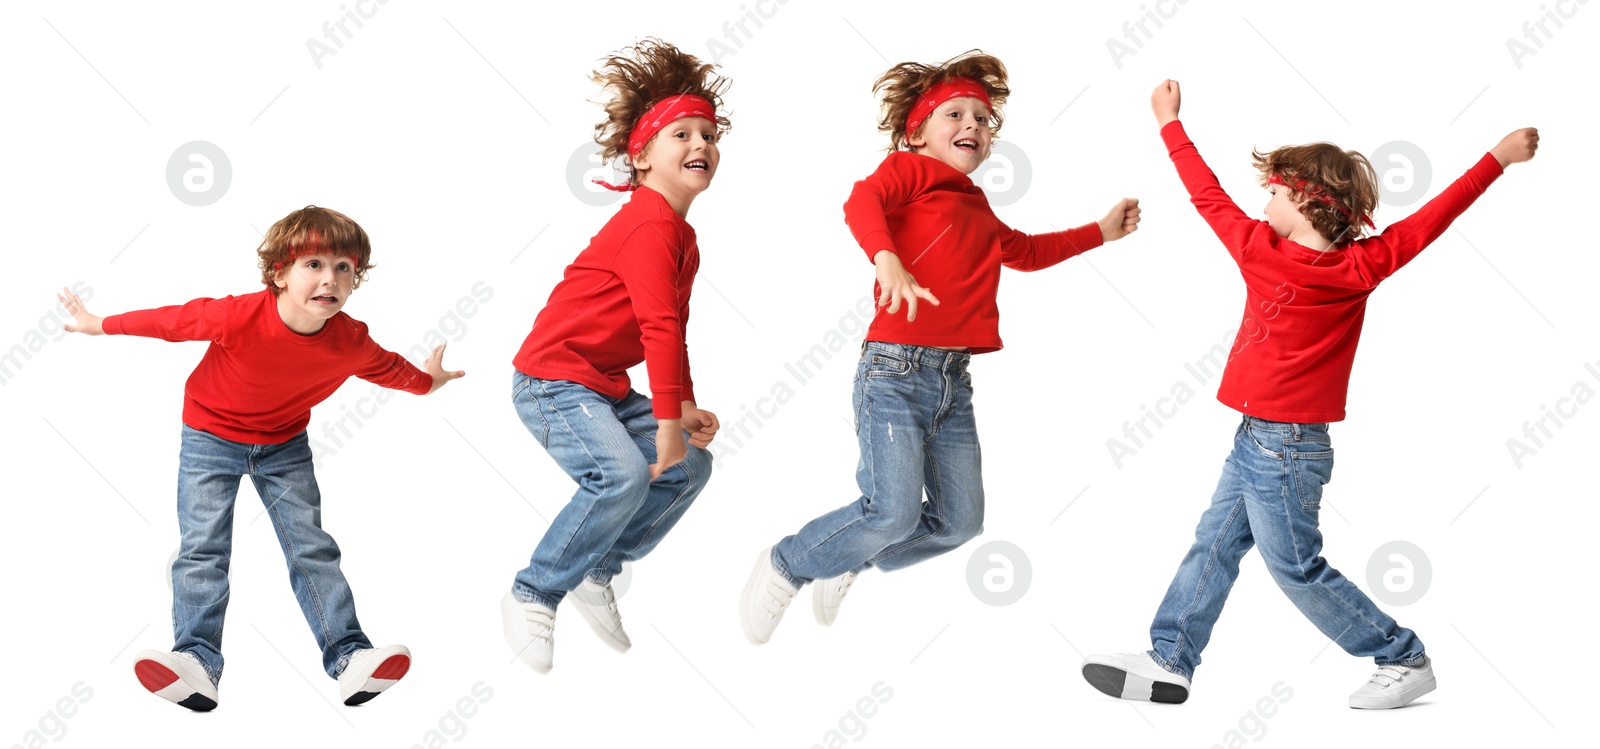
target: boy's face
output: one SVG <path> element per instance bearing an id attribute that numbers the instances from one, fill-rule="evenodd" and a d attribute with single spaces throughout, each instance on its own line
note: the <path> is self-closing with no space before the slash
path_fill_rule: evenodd
<path id="1" fill-rule="evenodd" d="M 972 97 L 958 97 L 942 103 L 934 111 L 907 140 L 913 151 L 934 157 L 965 174 L 971 174 L 988 158 L 993 135 L 990 127 L 991 113 L 982 100 Z"/>
<path id="2" fill-rule="evenodd" d="M 717 124 L 705 117 L 683 117 L 672 122 L 660 130 L 640 154 L 632 160 L 635 169 L 641 172 L 641 184 L 664 194 L 693 197 L 709 187 L 720 159 Z"/>
<path id="3" fill-rule="evenodd" d="M 1283 185 L 1269 184 L 1268 188 L 1271 196 L 1265 210 L 1269 224 L 1280 238 L 1286 238 L 1297 231 L 1310 226 L 1310 221 L 1299 211 L 1305 197 Z"/>
<path id="4" fill-rule="evenodd" d="M 341 310 L 353 290 L 356 260 L 350 257 L 342 257 L 329 253 L 298 256 L 292 265 L 277 272 L 274 281 L 279 290 L 278 308 L 285 323 L 298 332 L 304 333 L 319 330 L 324 322 Z"/>

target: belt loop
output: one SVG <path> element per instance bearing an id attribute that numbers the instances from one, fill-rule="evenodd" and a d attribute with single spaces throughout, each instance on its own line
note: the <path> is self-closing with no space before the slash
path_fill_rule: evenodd
<path id="1" fill-rule="evenodd" d="M 1290 425 L 1292 426 L 1293 440 L 1297 442 L 1301 440 L 1301 423 L 1295 422 Z"/>

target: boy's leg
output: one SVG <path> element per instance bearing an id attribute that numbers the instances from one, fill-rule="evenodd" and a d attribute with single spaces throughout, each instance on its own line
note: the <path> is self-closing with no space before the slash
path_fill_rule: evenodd
<path id="1" fill-rule="evenodd" d="M 650 485 L 644 502 L 631 518 L 608 552 L 593 569 L 586 571 L 587 578 L 599 583 L 607 582 L 620 573 L 623 561 L 636 561 L 651 552 L 682 517 L 707 484 L 712 470 L 712 457 L 709 451 L 686 443 L 689 433 L 685 431 L 686 453 L 684 459 L 663 473 Z M 634 444 L 647 464 L 657 462 L 656 441 L 658 421 L 653 415 L 649 398 L 632 391 L 615 408 L 616 417 L 628 431 Z"/>
<path id="2" fill-rule="evenodd" d="M 939 367 L 936 362 L 924 361 L 923 366 L 935 365 L 934 376 L 942 377 L 940 407 L 934 416 L 931 436 L 926 440 L 923 478 L 929 499 L 922 504 L 918 527 L 907 538 L 895 543 L 871 559 L 869 564 L 887 571 L 901 569 L 953 550 L 980 534 L 983 528 L 984 496 L 981 475 L 981 455 L 972 403 L 972 388 L 967 366 L 971 356 L 960 354 L 947 354 L 945 366 Z"/>
<path id="3" fill-rule="evenodd" d="M 813 580 L 836 577 L 859 569 L 889 546 L 912 536 L 920 523 L 925 461 L 924 442 L 941 395 L 937 381 L 942 373 L 921 366 L 919 348 L 867 342 L 858 366 L 854 399 L 860 459 L 856 476 L 862 495 L 855 502 L 822 515 L 774 546 L 771 561 L 774 568 L 795 588 Z"/>
<path id="4" fill-rule="evenodd" d="M 338 678 L 354 651 L 373 648 L 358 622 L 352 592 L 340 566 L 341 553 L 334 539 L 322 528 L 320 518 L 320 493 L 313 470 L 313 456 L 306 433 L 302 431 L 283 444 L 251 446 L 250 476 L 262 500 L 284 552 L 293 591 L 322 653 L 323 667 L 330 677 Z"/>
<path id="5" fill-rule="evenodd" d="M 174 651 L 191 653 L 199 660 L 214 683 L 220 680 L 224 660 L 220 650 L 225 612 L 229 601 L 229 572 L 234 505 L 241 477 L 245 471 L 247 447 L 186 426 L 182 427 L 177 509 L 181 537 L 179 553 L 171 567 L 173 600 Z"/>
<path id="6" fill-rule="evenodd" d="M 1374 658 L 1378 666 L 1416 666 L 1425 662 L 1424 646 L 1417 636 L 1382 611 L 1352 582 L 1321 558 L 1322 536 L 1318 527 L 1321 494 L 1332 473 L 1333 455 L 1326 425 L 1288 424 L 1254 421 L 1249 431 L 1266 454 L 1274 454 L 1275 475 L 1280 480 L 1274 491 L 1255 494 L 1247 505 L 1258 546 L 1275 581 L 1301 612 L 1325 634 L 1351 655 Z"/>
<path id="7" fill-rule="evenodd" d="M 519 601 L 538 603 L 554 611 L 564 596 L 582 583 L 587 572 L 596 569 L 644 503 L 651 488 L 649 467 L 627 428 L 618 420 L 614 401 L 574 382 L 542 380 L 517 373 L 513 399 L 520 419 L 561 468 L 579 484 L 576 493 L 553 520 L 532 555 L 529 566 L 517 573 L 512 591 Z"/>
<path id="8" fill-rule="evenodd" d="M 1168 670 L 1188 678 L 1192 677 L 1239 571 L 1240 558 L 1253 546 L 1252 528 L 1246 509 L 1248 495 L 1252 494 L 1255 475 L 1251 468 L 1261 456 L 1250 446 L 1242 424 L 1235 434 L 1234 447 L 1226 461 L 1210 505 L 1202 515 L 1195 532 L 1195 541 L 1184 557 L 1158 609 L 1151 626 L 1152 658 Z"/>

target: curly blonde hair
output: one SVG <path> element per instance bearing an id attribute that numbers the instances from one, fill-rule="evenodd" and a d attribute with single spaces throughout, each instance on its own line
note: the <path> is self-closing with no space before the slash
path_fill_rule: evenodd
<path id="1" fill-rule="evenodd" d="M 939 64 L 929 65 L 913 62 L 904 62 L 890 68 L 874 83 L 873 92 L 882 94 L 881 113 L 878 129 L 890 135 L 889 151 L 902 150 L 911 134 L 904 131 L 907 117 L 921 95 L 934 85 L 955 78 L 971 78 L 984 86 L 990 99 L 990 132 L 998 133 L 1003 121 L 1002 108 L 1009 94 L 1006 68 L 1000 60 L 977 49 L 973 49 Z"/>
<path id="2" fill-rule="evenodd" d="M 368 235 L 358 224 L 342 213 L 331 209 L 308 205 L 279 220 L 268 229 L 257 249 L 258 261 L 262 282 L 276 294 L 282 291 L 274 282 L 278 272 L 293 263 L 301 255 L 327 253 L 356 259 L 356 266 L 352 288 L 358 288 L 370 269 L 371 244 Z"/>
<path id="3" fill-rule="evenodd" d="M 647 38 L 604 59 L 601 67 L 592 74 L 591 79 L 609 91 L 611 98 L 605 105 L 606 118 L 596 125 L 594 139 L 602 148 L 601 156 L 604 161 L 623 164 L 632 184 L 638 185 L 639 175 L 633 170 L 628 151 L 629 136 L 640 118 L 652 104 L 672 96 L 688 94 L 707 99 L 717 112 L 716 121 L 719 139 L 731 129 L 730 120 L 720 113 L 723 109 L 722 96 L 730 81 L 717 73 L 715 65 L 700 60 L 657 38 Z"/>
<path id="4" fill-rule="evenodd" d="M 1346 151 L 1331 143 L 1320 142 L 1311 144 L 1281 147 L 1265 153 L 1252 149 L 1252 159 L 1261 186 L 1266 187 L 1270 178 L 1276 174 L 1291 187 L 1303 183 L 1305 189 L 1295 191 L 1308 194 L 1299 204 L 1299 210 L 1322 236 L 1339 247 L 1361 238 L 1366 228 L 1361 218 L 1371 216 L 1378 201 L 1378 185 L 1376 172 L 1366 157 L 1357 151 Z"/>

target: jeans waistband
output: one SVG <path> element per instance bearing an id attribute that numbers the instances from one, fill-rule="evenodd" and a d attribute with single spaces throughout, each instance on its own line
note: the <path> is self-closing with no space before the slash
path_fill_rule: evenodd
<path id="1" fill-rule="evenodd" d="M 927 346 L 881 342 L 868 340 L 862 342 L 862 351 L 872 350 L 883 352 L 906 359 L 914 369 L 925 366 L 941 370 L 953 369 L 964 370 L 973 356 L 969 352 L 947 351 Z"/>
<path id="2" fill-rule="evenodd" d="M 1243 418 L 1245 425 L 1252 430 L 1265 431 L 1274 431 L 1292 435 L 1296 439 L 1300 438 L 1301 434 L 1308 431 L 1323 433 L 1327 433 L 1328 427 L 1327 422 L 1315 423 L 1280 422 L 1263 419 L 1246 414 Z"/>

